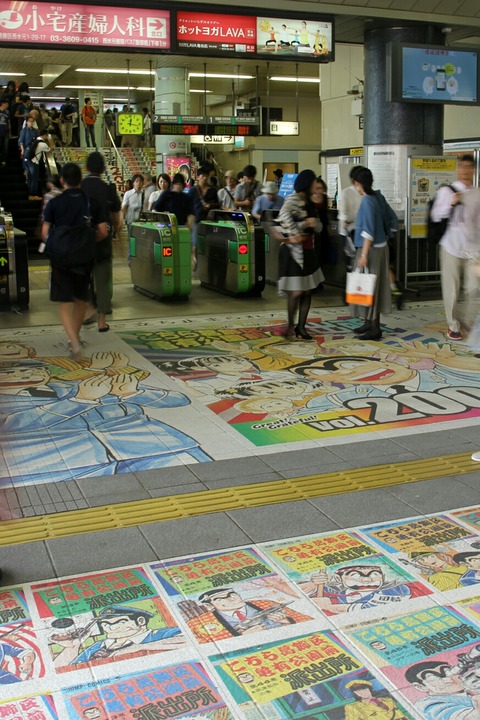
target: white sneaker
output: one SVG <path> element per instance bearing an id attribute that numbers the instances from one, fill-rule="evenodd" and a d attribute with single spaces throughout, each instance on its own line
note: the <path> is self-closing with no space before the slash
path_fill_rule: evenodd
<path id="1" fill-rule="evenodd" d="M 475 461 L 480 462 L 480 452 L 476 452 L 471 455 L 471 459 Z"/>

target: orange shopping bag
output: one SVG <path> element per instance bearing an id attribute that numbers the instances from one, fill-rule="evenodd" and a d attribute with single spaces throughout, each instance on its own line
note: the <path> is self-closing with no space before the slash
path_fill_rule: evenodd
<path id="1" fill-rule="evenodd" d="M 357 270 L 347 273 L 346 296 L 346 300 L 349 304 L 365 306 L 369 307 L 373 305 L 374 299 L 374 294 L 376 282 L 376 275 L 368 273 L 368 269 L 366 267 L 364 273 Z"/>

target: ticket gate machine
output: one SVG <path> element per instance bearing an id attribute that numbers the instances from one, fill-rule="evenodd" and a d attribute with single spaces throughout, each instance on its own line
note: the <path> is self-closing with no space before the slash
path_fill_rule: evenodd
<path id="1" fill-rule="evenodd" d="M 265 286 L 265 257 L 266 241 L 264 229 L 254 226 L 251 214 L 238 211 L 211 210 L 207 219 L 201 222 L 198 229 L 197 266 L 198 276 L 203 286 L 232 295 L 260 296 Z"/>
<path id="2" fill-rule="evenodd" d="M 279 214 L 279 210 L 265 210 L 261 212 L 260 220 L 260 224 L 269 238 L 269 246 L 266 255 L 266 267 L 265 274 L 267 284 L 276 285 L 279 273 L 279 252 L 280 244 L 276 238 L 272 229 Z"/>
<path id="3" fill-rule="evenodd" d="M 15 234 L 12 215 L 0 208 L 0 310 L 18 307 L 22 309 L 28 308 L 29 302 L 28 248 L 26 234 L 20 231 Z"/>
<path id="4" fill-rule="evenodd" d="M 134 287 L 137 291 L 154 298 L 161 299 L 173 297 L 187 297 L 191 291 L 191 241 L 189 229 L 178 225 L 176 216 L 170 213 L 146 212 L 141 215 L 140 220 L 130 225 L 129 249 L 131 276 Z"/>

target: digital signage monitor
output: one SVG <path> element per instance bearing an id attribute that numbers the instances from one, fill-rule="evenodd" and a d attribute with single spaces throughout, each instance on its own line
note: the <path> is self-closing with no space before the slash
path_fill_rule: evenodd
<path id="1" fill-rule="evenodd" d="M 389 99 L 393 101 L 408 102 L 437 103 L 447 105 L 480 105 L 478 55 L 478 51 L 471 48 L 456 48 L 437 46 L 429 46 L 398 43 L 392 43 L 389 47 L 388 69 Z"/>

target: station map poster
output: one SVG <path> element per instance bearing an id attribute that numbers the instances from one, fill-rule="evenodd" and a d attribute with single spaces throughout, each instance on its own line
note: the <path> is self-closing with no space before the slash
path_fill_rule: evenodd
<path id="1" fill-rule="evenodd" d="M 248 15 L 222 14 L 205 12 L 177 11 L 175 37 L 178 50 L 187 50 L 209 55 L 227 55 L 233 53 L 237 56 L 274 56 L 279 59 L 313 60 L 319 62 L 327 62 L 333 60 L 333 24 L 331 20 L 322 16 L 301 18 L 259 17 Z"/>
<path id="2" fill-rule="evenodd" d="M 408 236 L 414 238 L 427 238 L 428 205 L 429 200 L 432 199 L 440 186 L 451 184 L 456 178 L 456 171 L 457 161 L 455 157 L 443 157 L 409 157 L 409 181 L 408 204 L 408 223 L 407 228 Z"/>
<path id="3" fill-rule="evenodd" d="M 169 10 L 149 9 L 135 7 L 134 11 L 130 8 L 99 6 L 34 2 L 25 2 L 19 3 L 8 0 L 0 0 L 0 41 L 10 43 L 33 44 L 50 44 L 74 46 L 85 48 L 132 49 L 143 49 L 170 50 L 170 14 Z"/>

